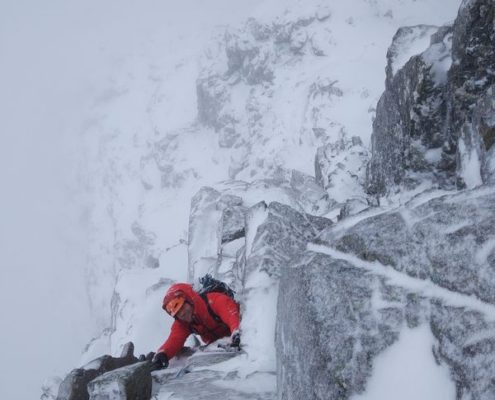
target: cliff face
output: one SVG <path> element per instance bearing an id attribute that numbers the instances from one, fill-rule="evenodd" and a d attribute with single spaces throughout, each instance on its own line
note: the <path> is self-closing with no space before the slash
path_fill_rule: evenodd
<path id="1" fill-rule="evenodd" d="M 414 27 L 401 29 L 397 33 L 388 54 L 386 89 L 378 103 L 376 119 L 373 124 L 372 145 L 372 158 L 368 168 L 367 189 L 370 194 L 382 195 L 402 187 L 411 188 L 428 179 L 436 186 L 447 188 L 456 186 L 460 188 L 476 186 L 489 181 L 491 176 L 493 133 L 493 106 L 489 99 L 493 99 L 493 84 L 495 80 L 493 69 L 495 58 L 493 44 L 495 37 L 493 14 L 493 1 L 470 1 L 463 3 L 453 24 L 441 27 L 431 38 L 430 46 L 420 54 L 414 56 L 399 69 L 393 62 L 408 50 L 407 41 L 416 41 L 427 32 L 431 34 L 431 27 Z"/>

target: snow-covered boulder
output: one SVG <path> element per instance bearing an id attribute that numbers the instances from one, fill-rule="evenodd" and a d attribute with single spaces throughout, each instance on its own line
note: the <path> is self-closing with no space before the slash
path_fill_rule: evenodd
<path id="1" fill-rule="evenodd" d="M 61 383 L 58 391 L 57 400 L 85 400 L 89 399 L 88 385 L 91 381 L 105 373 L 117 369 L 136 363 L 137 359 L 133 354 L 134 350 L 134 346 L 130 341 L 123 349 L 121 357 L 113 357 L 109 355 L 102 356 L 92 361 L 81 368 L 78 368 L 71 371 Z"/>
<path id="2" fill-rule="evenodd" d="M 152 389 L 151 366 L 150 362 L 146 361 L 120 368 L 106 373 L 91 381 L 88 385 L 89 399 L 92 400 L 149 400 L 151 397 Z"/>

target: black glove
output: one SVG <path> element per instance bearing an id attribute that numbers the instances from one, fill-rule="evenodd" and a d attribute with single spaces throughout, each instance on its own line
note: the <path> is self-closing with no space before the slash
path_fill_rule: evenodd
<path id="1" fill-rule="evenodd" d="M 234 347 L 240 349 L 240 332 L 238 331 L 234 331 L 234 332 L 231 336 L 231 347 Z"/>
<path id="2" fill-rule="evenodd" d="M 160 352 L 156 354 L 155 355 L 152 360 L 153 366 L 157 369 L 164 369 L 168 367 L 169 363 L 169 361 L 167 356 L 164 352 Z"/>

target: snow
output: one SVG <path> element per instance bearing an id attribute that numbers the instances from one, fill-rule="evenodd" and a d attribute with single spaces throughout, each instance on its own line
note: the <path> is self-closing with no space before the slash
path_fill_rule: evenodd
<path id="1" fill-rule="evenodd" d="M 395 43 L 395 49 L 396 54 L 392 57 L 391 61 L 392 75 L 395 75 L 409 60 L 413 56 L 420 54 L 428 48 L 430 44 L 430 37 L 438 28 L 434 26 L 427 27 L 421 26 L 411 27 L 411 31 L 399 38 Z"/>
<path id="2" fill-rule="evenodd" d="M 463 137 L 461 136 L 458 143 L 458 152 L 460 155 L 460 169 L 459 174 L 463 179 L 465 183 L 467 188 L 471 189 L 476 187 L 482 184 L 481 171 L 481 161 L 477 149 L 474 145 L 472 146 L 467 146 L 465 142 Z"/>
<path id="3" fill-rule="evenodd" d="M 437 164 L 441 159 L 442 149 L 440 146 L 439 148 L 431 149 L 427 150 L 424 155 L 425 160 L 432 164 Z"/>
<path id="4" fill-rule="evenodd" d="M 490 238 L 484 242 L 480 249 L 476 255 L 476 261 L 481 265 L 487 263 L 487 259 L 491 253 L 495 250 L 495 238 Z"/>
<path id="5" fill-rule="evenodd" d="M 254 241 L 257 231 L 259 225 L 261 225 L 266 218 L 268 213 L 265 207 L 261 203 L 256 209 L 252 211 L 248 218 L 246 229 L 246 258 L 251 254 Z"/>
<path id="6" fill-rule="evenodd" d="M 350 400 L 393 400 L 397 399 L 406 400 L 454 400 L 456 396 L 456 389 L 453 381 L 446 366 L 438 365 L 433 355 L 432 349 L 435 344 L 435 340 L 428 326 L 423 325 L 414 329 L 404 329 L 401 333 L 398 341 L 375 358 L 373 364 L 373 373 L 363 394 L 352 396 Z"/>

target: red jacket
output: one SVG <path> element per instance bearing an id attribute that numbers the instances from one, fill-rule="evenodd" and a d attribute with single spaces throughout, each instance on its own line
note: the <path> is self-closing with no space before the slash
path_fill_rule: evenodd
<path id="1" fill-rule="evenodd" d="M 193 318 L 193 322 L 189 324 L 176 319 L 172 325 L 170 334 L 168 338 L 165 342 L 158 350 L 158 352 L 164 352 L 170 360 L 182 348 L 186 340 L 191 333 L 199 334 L 202 340 L 207 344 L 211 343 L 220 338 L 230 336 L 232 332 L 239 328 L 240 320 L 239 305 L 228 296 L 222 293 L 208 293 L 206 296 L 212 311 L 220 318 L 222 322 L 217 322 L 209 312 L 206 303 L 198 293 L 193 290 L 192 285 L 183 283 L 171 285 L 164 299 L 164 305 L 179 291 L 183 293 L 187 301 L 193 305 L 194 309 Z"/>

